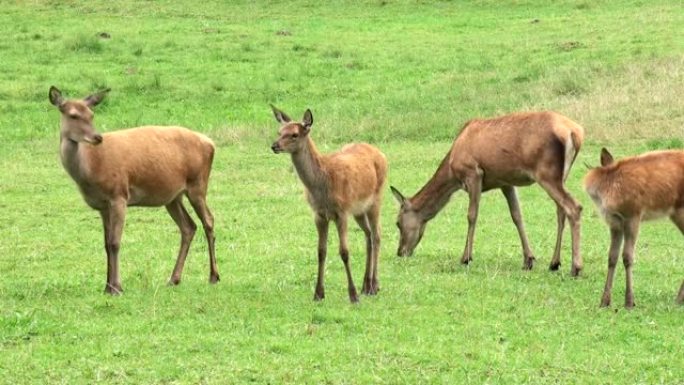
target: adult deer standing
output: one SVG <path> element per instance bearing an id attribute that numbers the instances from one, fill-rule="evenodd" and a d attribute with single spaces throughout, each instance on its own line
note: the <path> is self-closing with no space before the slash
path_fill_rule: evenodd
<path id="1" fill-rule="evenodd" d="M 182 203 L 182 198 L 185 194 L 202 222 L 208 243 L 210 266 L 210 282 L 215 284 L 219 279 L 215 258 L 213 217 L 205 203 L 209 176 L 215 150 L 213 142 L 207 137 L 182 127 L 145 126 L 99 135 L 93 125 L 93 113 L 90 109 L 102 101 L 109 89 L 97 93 L 80 100 L 65 100 L 58 88 L 50 87 L 48 100 L 61 111 L 60 153 L 63 166 L 77 184 L 84 199 L 89 206 L 99 212 L 103 221 L 107 259 L 107 281 L 105 292 L 112 294 L 122 293 L 119 272 L 118 255 L 127 206 L 164 206 L 181 231 L 181 244 L 176 263 L 169 283 L 174 285 L 180 282 L 183 267 L 196 227 Z"/>
<path id="2" fill-rule="evenodd" d="M 314 300 L 324 299 L 324 278 L 327 247 L 328 225 L 331 220 L 335 222 L 339 237 L 339 252 L 346 271 L 350 302 L 358 302 L 357 292 L 352 279 L 347 242 L 347 218 L 350 213 L 364 232 L 366 239 L 366 265 L 362 293 L 369 295 L 376 295 L 379 289 L 378 276 L 378 261 L 380 246 L 380 211 L 383 187 L 387 172 L 387 163 L 384 155 L 376 148 L 365 143 L 351 144 L 344 147 L 338 152 L 326 155 L 319 153 L 309 134 L 313 123 L 311 110 L 306 110 L 302 122 L 294 122 L 283 112 L 271 106 L 276 119 L 282 125 L 279 131 L 279 136 L 272 146 L 274 153 L 289 152 L 295 168 L 305 187 L 307 199 L 314 213 L 318 237 L 318 277 L 315 292 Z"/>
<path id="3" fill-rule="evenodd" d="M 611 237 L 607 278 L 601 302 L 602 307 L 609 306 L 611 301 L 611 292 L 615 269 L 623 240 L 624 245 L 622 254 L 626 277 L 625 307 L 631 308 L 635 305 L 632 284 L 632 269 L 635 247 L 641 221 L 668 216 L 684 235 L 684 151 L 680 150 L 650 152 L 615 162 L 611 154 L 603 147 L 600 158 L 602 166 L 588 171 L 584 181 L 585 189 L 597 206 L 608 225 Z M 677 297 L 677 303 L 684 303 L 684 281 Z"/>
<path id="4" fill-rule="evenodd" d="M 415 196 L 407 199 L 395 187 L 390 188 L 401 206 L 397 222 L 400 232 L 399 256 L 411 255 L 422 238 L 427 222 L 436 216 L 449 200 L 451 195 L 460 189 L 467 191 L 469 198 L 467 242 L 460 262 L 467 265 L 472 259 L 473 240 L 481 193 L 496 188 L 501 189 L 507 201 L 512 219 L 518 231 L 523 251 L 523 269 L 532 269 L 534 258 L 524 228 L 515 186 L 526 186 L 537 182 L 557 204 L 557 234 L 555 250 L 549 269 L 556 270 L 560 265 L 560 251 L 565 218 L 570 220 L 572 235 L 572 276 L 578 275 L 582 267 L 580 252 L 580 221 L 581 207 L 565 189 L 564 184 L 574 160 L 582 144 L 584 133 L 582 127 L 566 117 L 554 112 L 522 112 L 486 120 L 472 120 L 466 123 L 434 175 Z"/>

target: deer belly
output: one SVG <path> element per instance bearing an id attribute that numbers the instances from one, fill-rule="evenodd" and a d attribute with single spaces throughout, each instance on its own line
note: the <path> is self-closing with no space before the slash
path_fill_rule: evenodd
<path id="1" fill-rule="evenodd" d="M 368 211 L 373 203 L 373 198 L 372 196 L 367 198 L 353 203 L 350 208 L 350 211 L 352 215 L 359 215 L 364 213 Z"/>
<path id="2" fill-rule="evenodd" d="M 663 217 L 667 217 L 671 216 L 674 212 L 674 208 L 666 208 L 668 209 L 654 210 L 647 210 L 643 213 L 642 218 L 643 221 L 653 220 L 658 219 Z"/>
<path id="3" fill-rule="evenodd" d="M 183 191 L 183 189 L 159 189 L 151 191 L 148 189 L 141 188 L 136 186 L 130 186 L 129 191 L 128 206 L 164 206 L 180 195 Z"/>

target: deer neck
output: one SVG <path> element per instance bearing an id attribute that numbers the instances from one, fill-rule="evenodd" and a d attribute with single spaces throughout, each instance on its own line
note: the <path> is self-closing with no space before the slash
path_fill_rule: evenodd
<path id="1" fill-rule="evenodd" d="M 310 191 L 315 191 L 326 187 L 325 174 L 321 167 L 321 162 L 322 156 L 318 151 L 314 143 L 311 138 L 307 137 L 307 142 L 302 148 L 295 152 L 291 153 L 292 162 L 298 175 L 306 187 Z"/>
<path id="2" fill-rule="evenodd" d="M 462 188 L 462 182 L 453 176 L 450 169 L 449 154 L 447 156 L 430 180 L 423 186 L 419 192 L 410 199 L 411 206 L 421 217 L 424 221 L 428 221 L 434 218 L 448 202 L 452 194 Z"/>
<path id="3" fill-rule="evenodd" d="M 83 145 L 64 136 L 62 136 L 60 140 L 60 156 L 62 164 L 65 169 L 74 180 L 80 185 L 88 176 L 90 169 L 87 158 L 83 152 L 84 150 Z"/>

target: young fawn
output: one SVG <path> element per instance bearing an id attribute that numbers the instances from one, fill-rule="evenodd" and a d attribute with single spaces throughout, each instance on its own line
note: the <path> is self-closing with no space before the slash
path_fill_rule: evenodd
<path id="1" fill-rule="evenodd" d="M 335 221 L 339 238 L 339 252 L 346 271 L 350 301 L 354 303 L 358 302 L 357 292 L 352 279 L 347 242 L 347 218 L 351 214 L 365 234 L 366 242 L 366 265 L 362 293 L 373 296 L 379 291 L 378 274 L 378 262 L 380 246 L 380 210 L 384 183 L 387 175 L 387 164 L 385 156 L 376 148 L 364 143 L 346 145 L 338 152 L 324 155 L 318 152 L 310 135 L 313 118 L 310 110 L 306 111 L 301 122 L 294 122 L 283 112 L 271 105 L 276 120 L 282 125 L 279 131 L 279 136 L 271 148 L 276 153 L 286 152 L 290 154 L 295 169 L 305 187 L 307 200 L 313 210 L 318 236 L 318 277 L 315 292 L 314 300 L 322 300 L 324 296 L 324 278 L 327 249 L 328 226 L 330 221 Z"/>
<path id="2" fill-rule="evenodd" d="M 537 182 L 557 205 L 557 233 L 556 244 L 550 270 L 557 270 L 560 265 L 560 252 L 565 219 L 569 218 L 572 238 L 572 276 L 578 275 L 582 267 L 580 251 L 580 216 L 582 208 L 576 200 L 572 198 L 565 188 L 564 183 L 582 143 L 584 135 L 583 128 L 566 117 L 553 112 L 523 112 L 485 120 L 470 120 L 463 128 L 454 141 L 451 148 L 432 177 L 417 194 L 410 198 L 405 198 L 395 187 L 390 188 L 401 206 L 397 222 L 400 232 L 399 256 L 411 255 L 422 238 L 427 222 L 436 216 L 447 203 L 454 192 L 463 189 L 469 194 L 467 242 L 460 262 L 467 265 L 472 259 L 473 241 L 481 193 L 499 188 L 507 201 L 511 217 L 518 231 L 523 251 L 523 269 L 531 269 L 535 259 L 529 246 L 517 197 L 516 186 L 526 186 Z"/>
<path id="3" fill-rule="evenodd" d="M 616 162 L 608 151 L 603 147 L 600 157 L 601 166 L 588 171 L 584 181 L 585 189 L 595 203 L 608 225 L 611 239 L 608 260 L 608 270 L 606 282 L 601 302 L 602 308 L 611 304 L 611 291 L 616 266 L 621 246 L 624 240 L 622 255 L 626 278 L 625 308 L 632 308 L 635 304 L 632 283 L 632 268 L 634 260 L 634 252 L 641 221 L 668 216 L 684 235 L 684 151 L 678 150 L 649 152 L 641 155 L 623 159 Z M 677 303 L 684 303 L 684 281 L 677 297 Z"/>
<path id="4" fill-rule="evenodd" d="M 93 113 L 90 109 L 99 104 L 109 90 L 102 91 L 80 100 L 65 100 L 58 88 L 50 87 L 49 100 L 61 112 L 60 152 L 62 164 L 79 188 L 86 203 L 101 214 L 104 229 L 105 247 L 107 258 L 107 281 L 105 292 L 119 295 L 122 291 L 120 280 L 118 257 L 127 206 L 164 206 L 181 231 L 181 243 L 175 266 L 169 284 L 179 284 L 187 253 L 196 230 L 196 226 L 182 203 L 183 195 L 187 197 L 202 223 L 208 243 L 210 267 L 210 282 L 215 284 L 219 279 L 215 256 L 213 218 L 206 204 L 207 187 L 215 150 L 213 142 L 207 137 L 182 127 L 143 126 L 104 134 L 98 134 L 93 125 Z"/>

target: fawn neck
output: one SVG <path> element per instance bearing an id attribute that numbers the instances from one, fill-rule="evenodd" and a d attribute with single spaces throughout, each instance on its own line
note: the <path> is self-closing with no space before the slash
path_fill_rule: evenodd
<path id="1" fill-rule="evenodd" d="M 291 158 L 298 175 L 306 187 L 310 191 L 316 191 L 326 187 L 326 176 L 321 167 L 321 159 L 322 157 L 311 138 L 307 136 L 305 145 L 298 151 L 291 153 Z"/>

